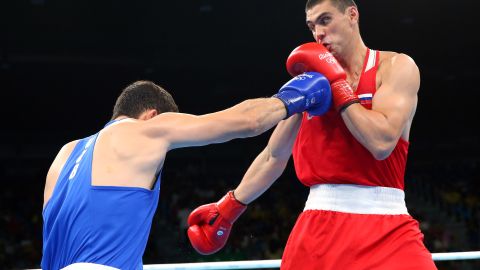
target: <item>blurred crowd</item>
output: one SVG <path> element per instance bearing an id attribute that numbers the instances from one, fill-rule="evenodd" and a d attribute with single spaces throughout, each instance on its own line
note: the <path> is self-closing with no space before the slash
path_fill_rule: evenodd
<path id="1" fill-rule="evenodd" d="M 300 184 L 296 177 L 291 163 L 280 179 L 261 197 L 249 205 L 248 209 L 235 225 L 225 248 L 216 254 L 208 256 L 198 255 L 190 245 L 186 236 L 188 214 L 199 205 L 216 201 L 238 184 L 249 164 L 250 160 L 239 158 L 185 157 L 168 158 L 162 177 L 161 196 L 144 259 L 145 264 L 171 263 L 205 261 L 275 259 L 280 259 L 289 233 L 308 195 L 308 189 Z M 418 220 L 425 237 L 425 243 L 430 252 L 444 252 L 480 250 L 480 187 L 480 160 L 466 158 L 454 160 L 430 161 L 409 165 L 406 181 L 407 205 L 411 214 Z M 0 175 L 4 184 L 0 194 L 0 269 L 17 269 L 39 267 L 42 244 L 42 208 L 44 179 L 49 161 L 33 159 L 16 163 L 12 161 L 4 163 L 0 168 Z M 440 269 L 480 269 L 479 260 L 474 261 L 436 262 Z"/>

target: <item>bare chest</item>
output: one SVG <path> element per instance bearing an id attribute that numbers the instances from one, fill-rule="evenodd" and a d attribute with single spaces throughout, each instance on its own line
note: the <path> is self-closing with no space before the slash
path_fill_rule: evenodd
<path id="1" fill-rule="evenodd" d="M 347 78 L 346 79 L 347 81 L 354 91 L 355 92 L 357 91 L 359 84 L 361 80 L 362 79 L 360 74 L 347 74 Z M 381 73 L 377 70 L 376 74 L 375 75 L 375 83 L 376 89 L 380 89 L 379 88 L 381 85 Z"/>

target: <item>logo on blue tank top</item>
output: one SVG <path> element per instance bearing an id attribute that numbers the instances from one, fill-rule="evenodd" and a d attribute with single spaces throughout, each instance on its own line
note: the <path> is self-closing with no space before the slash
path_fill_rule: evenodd
<path id="1" fill-rule="evenodd" d="M 75 162 L 75 165 L 71 173 L 70 174 L 68 179 L 71 180 L 74 178 L 77 172 L 80 162 L 84 156 L 89 147 L 93 143 L 94 139 L 94 137 L 93 137 L 88 140 L 88 141 L 85 145 L 84 149 L 81 154 L 77 159 Z"/>

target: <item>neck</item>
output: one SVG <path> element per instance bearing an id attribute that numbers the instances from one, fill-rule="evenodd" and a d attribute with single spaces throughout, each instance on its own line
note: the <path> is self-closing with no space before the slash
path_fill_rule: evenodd
<path id="1" fill-rule="evenodd" d="M 367 48 L 360 36 L 357 36 L 357 38 L 353 39 L 349 46 L 345 48 L 345 49 L 341 55 L 337 56 L 337 59 L 345 70 L 347 74 L 353 75 L 357 75 L 361 73 L 366 55 L 367 51 Z"/>
<path id="2" fill-rule="evenodd" d="M 119 116 L 112 120 L 116 120 L 116 121 L 124 119 L 129 118 L 129 117 L 123 115 Z"/>

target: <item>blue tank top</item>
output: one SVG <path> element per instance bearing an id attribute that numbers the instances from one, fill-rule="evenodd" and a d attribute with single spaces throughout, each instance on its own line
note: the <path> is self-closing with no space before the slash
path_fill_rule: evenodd
<path id="1" fill-rule="evenodd" d="M 43 269 L 59 269 L 78 262 L 95 263 L 123 269 L 143 269 L 142 257 L 147 243 L 153 217 L 158 203 L 160 190 L 160 173 L 152 190 L 136 187 L 104 186 L 91 186 L 91 176 L 93 152 L 98 133 L 87 138 L 79 140 L 62 169 L 51 197 L 43 211 L 43 255 L 41 265 Z"/>

